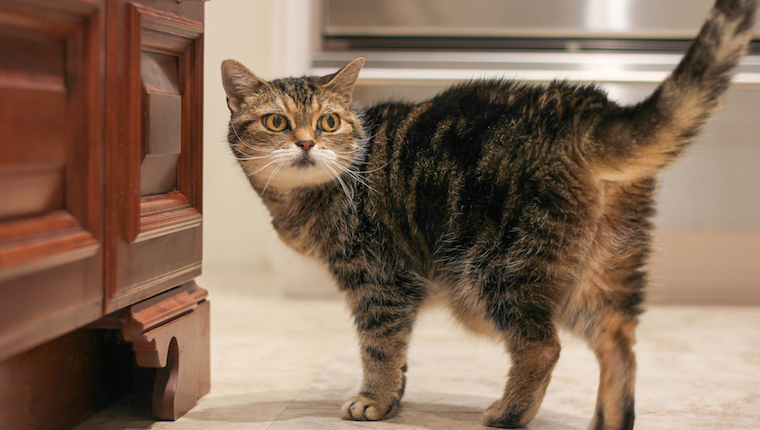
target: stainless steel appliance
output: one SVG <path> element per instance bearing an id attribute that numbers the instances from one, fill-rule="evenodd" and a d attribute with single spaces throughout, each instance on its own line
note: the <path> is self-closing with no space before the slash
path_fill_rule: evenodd
<path id="1" fill-rule="evenodd" d="M 315 53 L 313 64 L 315 74 L 326 74 L 360 55 L 368 58 L 355 94 L 359 104 L 392 98 L 410 100 L 426 98 L 457 81 L 485 77 L 544 82 L 556 79 L 599 83 L 620 103 L 633 103 L 646 97 L 675 67 L 710 10 L 714 0 L 480 0 L 476 3 L 453 0 L 323 0 L 320 12 L 321 49 Z M 760 304 L 760 175 L 760 23 L 749 56 L 741 63 L 723 110 L 707 128 L 684 160 L 664 174 L 658 200 L 656 246 L 661 250 L 654 259 L 652 299 L 682 303 L 725 303 Z"/>
<path id="2" fill-rule="evenodd" d="M 706 0 L 480 0 L 476 3 L 458 0 L 322 0 L 321 31 L 329 48 L 436 48 L 485 49 L 504 48 L 521 49 L 576 48 L 578 43 L 589 49 L 609 48 L 616 49 L 677 49 L 694 36 L 714 1 Z"/>

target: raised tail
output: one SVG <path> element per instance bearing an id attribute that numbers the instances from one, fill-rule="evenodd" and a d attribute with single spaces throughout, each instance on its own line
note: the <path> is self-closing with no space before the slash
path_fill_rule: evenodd
<path id="1" fill-rule="evenodd" d="M 710 118 L 719 105 L 720 99 L 729 86 L 732 71 L 746 52 L 752 36 L 755 13 L 759 0 L 717 0 L 699 34 L 676 69 L 649 98 L 636 105 L 612 110 L 596 125 L 592 135 L 590 152 L 594 159 L 593 164 L 601 179 L 616 181 L 629 181 L 652 176 L 670 165 L 695 138 L 701 128 Z"/>

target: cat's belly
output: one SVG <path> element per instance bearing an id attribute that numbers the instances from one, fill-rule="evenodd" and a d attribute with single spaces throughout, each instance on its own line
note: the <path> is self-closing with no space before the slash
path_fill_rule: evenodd
<path id="1" fill-rule="evenodd" d="M 493 325 L 486 318 L 486 304 L 479 296 L 477 289 L 469 285 L 457 284 L 444 279 L 435 279 L 428 282 L 430 294 L 428 302 L 434 305 L 442 306 L 448 309 L 456 320 L 459 323 L 466 329 L 474 334 L 494 338 L 499 337 Z"/>

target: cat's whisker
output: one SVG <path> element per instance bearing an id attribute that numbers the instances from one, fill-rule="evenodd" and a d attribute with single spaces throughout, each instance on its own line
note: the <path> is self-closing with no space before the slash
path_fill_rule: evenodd
<path id="1" fill-rule="evenodd" d="M 252 157 L 244 158 L 236 157 L 235 159 L 238 161 L 253 161 L 264 158 L 271 158 L 269 157 Z"/>
<path id="2" fill-rule="evenodd" d="M 327 168 L 332 174 L 332 175 L 340 184 L 342 188 L 349 200 L 353 201 L 353 193 L 348 188 L 347 184 L 343 180 L 341 175 L 329 164 L 324 164 Z"/>
<path id="3" fill-rule="evenodd" d="M 247 148 L 253 151 L 266 153 L 270 153 L 275 151 L 275 149 L 271 148 L 258 148 L 251 145 L 241 139 L 238 138 L 241 143 Z M 235 151 L 241 153 L 245 153 L 233 145 L 231 145 L 231 148 Z"/>
<path id="4" fill-rule="evenodd" d="M 369 185 L 366 178 L 362 176 L 359 172 L 356 172 L 346 167 L 339 164 L 335 163 L 335 166 L 339 168 L 343 172 L 345 173 L 358 182 L 362 185 L 366 187 L 371 191 L 375 193 L 380 193 L 376 189 Z"/>
<path id="5" fill-rule="evenodd" d="M 360 163 L 355 163 L 353 160 L 336 157 L 338 159 L 336 160 L 332 160 L 335 162 L 339 161 L 341 165 L 346 166 L 351 166 L 356 164 L 357 166 L 355 167 L 361 167 L 357 165 Z M 366 164 L 368 163 L 363 163 Z"/>
<path id="6" fill-rule="evenodd" d="M 342 154 L 338 152 L 333 151 L 333 153 L 335 156 L 335 158 L 340 158 L 341 160 L 352 161 L 356 158 L 348 155 Z"/>
<path id="7" fill-rule="evenodd" d="M 371 173 L 382 170 L 390 164 L 390 161 L 382 166 L 378 167 L 379 168 L 364 171 L 360 170 L 355 170 L 350 167 L 340 166 L 342 170 L 354 177 L 360 181 L 365 185 L 369 186 L 368 183 L 370 179 L 363 175 Z"/>
<path id="8" fill-rule="evenodd" d="M 366 187 L 371 191 L 376 193 L 380 193 L 376 189 L 369 185 L 369 184 L 366 178 L 359 174 L 349 169 L 344 169 L 343 171 L 345 172 L 355 180 L 361 184 Z"/>
<path id="9" fill-rule="evenodd" d="M 251 145 L 242 139 L 237 131 L 236 127 L 232 121 L 229 122 L 237 139 L 245 146 L 250 149 L 255 151 L 266 152 L 272 152 L 273 150 L 274 149 L 266 148 L 257 148 Z"/>
<path id="10" fill-rule="evenodd" d="M 271 174 L 266 183 L 261 193 L 265 193 L 272 180 L 273 180 L 276 175 L 285 164 L 285 160 L 277 166 Z"/>
<path id="11" fill-rule="evenodd" d="M 341 152 L 337 151 L 333 151 L 333 153 L 336 157 L 347 160 L 353 160 L 357 157 L 352 153 Z"/>
<path id="12" fill-rule="evenodd" d="M 248 173 L 248 176 L 254 176 L 266 169 L 266 168 L 279 161 L 281 161 L 277 159 L 274 159 L 265 165 L 254 172 L 250 173 Z"/>
<path id="13" fill-rule="evenodd" d="M 244 141 L 240 140 L 241 143 L 247 148 L 253 151 L 259 152 L 270 153 L 275 151 L 275 149 L 271 148 L 258 148 L 251 145 Z M 240 152 L 241 151 L 233 147 L 235 150 Z"/>
<path id="14" fill-rule="evenodd" d="M 250 156 L 249 154 L 241 153 L 247 156 L 245 157 L 235 157 L 237 160 L 242 161 L 250 161 L 262 159 L 268 159 L 272 157 L 272 155 L 254 156 Z"/>
<path id="15" fill-rule="evenodd" d="M 354 202 L 353 192 L 349 191 L 348 187 L 339 174 L 327 163 L 323 165 L 332 173 L 334 177 L 339 183 L 353 208 L 356 209 Z"/>
<path id="16" fill-rule="evenodd" d="M 230 148 L 237 154 L 242 154 L 247 156 L 248 155 L 246 152 L 242 151 L 235 146 L 235 145 L 230 144 Z"/>
<path id="17" fill-rule="evenodd" d="M 371 163 L 368 161 L 358 160 L 355 154 L 352 156 L 348 156 L 342 155 L 338 152 L 334 152 L 336 158 L 347 162 L 347 164 L 354 165 L 366 165 Z"/>
<path id="18" fill-rule="evenodd" d="M 343 151 L 338 151 L 333 149 L 332 151 L 335 156 L 338 157 L 348 160 L 352 162 L 362 163 L 366 163 L 366 161 L 360 160 L 358 160 L 358 157 L 356 151 L 351 151 L 347 152 Z"/>
<path id="19" fill-rule="evenodd" d="M 384 164 L 384 165 L 374 169 L 365 171 L 355 171 L 355 173 L 362 174 L 364 174 L 376 172 L 381 170 L 387 167 L 390 163 L 389 161 L 388 163 Z"/>
<path id="20" fill-rule="evenodd" d="M 338 162 L 346 164 L 350 164 L 351 162 L 351 160 L 347 158 L 343 157 L 336 156 L 335 159 L 329 160 L 332 162 Z"/>

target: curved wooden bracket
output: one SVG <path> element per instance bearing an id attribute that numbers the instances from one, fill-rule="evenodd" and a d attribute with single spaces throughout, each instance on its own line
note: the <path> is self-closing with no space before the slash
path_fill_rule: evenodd
<path id="1" fill-rule="evenodd" d="M 153 393 L 153 413 L 156 418 L 162 420 L 176 420 L 196 405 L 198 399 L 210 390 L 209 330 L 209 302 L 205 300 L 207 293 L 192 281 L 181 286 L 127 308 L 121 316 L 124 339 L 133 343 L 138 365 L 142 367 L 158 368 Z"/>

